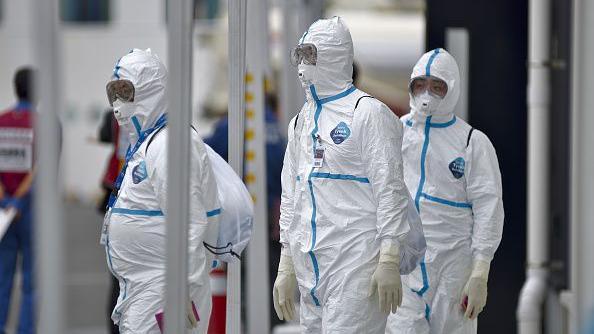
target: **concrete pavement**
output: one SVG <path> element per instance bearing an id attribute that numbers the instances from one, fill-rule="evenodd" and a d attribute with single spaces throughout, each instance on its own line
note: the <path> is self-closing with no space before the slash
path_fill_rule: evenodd
<path id="1" fill-rule="evenodd" d="M 65 259 L 66 275 L 65 283 L 66 317 L 67 334 L 107 334 L 107 301 L 109 290 L 110 275 L 106 265 L 104 248 L 98 244 L 102 218 L 95 208 L 87 204 L 66 203 L 64 215 L 66 226 L 66 255 Z M 18 309 L 20 285 L 20 272 L 18 274 L 13 293 L 13 299 L 11 307 L 11 312 L 7 334 L 14 334 L 18 317 Z"/>

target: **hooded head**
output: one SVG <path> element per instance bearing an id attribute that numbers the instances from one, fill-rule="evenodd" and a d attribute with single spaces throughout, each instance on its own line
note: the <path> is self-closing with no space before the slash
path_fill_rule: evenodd
<path id="1" fill-rule="evenodd" d="M 134 85 L 133 101 L 127 102 L 120 101 L 119 99 L 114 102 L 114 112 L 119 123 L 130 136 L 130 142 L 134 144 L 142 132 L 154 126 L 158 119 L 167 112 L 166 90 L 167 70 L 165 66 L 156 55 L 152 53 L 150 49 L 144 50 L 134 49 L 118 60 L 114 68 L 113 73 L 112 80 L 128 80 Z"/>
<path id="2" fill-rule="evenodd" d="M 334 95 L 344 91 L 352 85 L 353 58 L 354 56 L 353 45 L 350 32 L 343 19 L 339 17 L 334 17 L 330 19 L 322 19 L 317 21 L 312 24 L 299 41 L 299 45 L 304 44 L 312 44 L 316 47 L 317 55 L 316 65 L 299 64 L 298 67 L 299 76 L 303 86 L 308 87 L 313 84 L 315 87 L 317 95 L 321 97 L 326 97 Z"/>
<path id="3" fill-rule="evenodd" d="M 427 95 L 413 96 L 409 86 L 410 105 L 413 115 L 417 115 L 423 117 L 432 116 L 445 120 L 451 119 L 460 94 L 460 77 L 458 65 L 453 57 L 444 49 L 438 48 L 424 54 L 415 65 L 412 72 L 410 84 L 415 78 L 432 76 L 444 81 L 447 85 L 447 93 L 443 98 Z"/>

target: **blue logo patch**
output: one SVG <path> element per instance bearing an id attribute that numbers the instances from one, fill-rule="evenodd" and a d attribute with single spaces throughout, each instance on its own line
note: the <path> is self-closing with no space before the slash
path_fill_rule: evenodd
<path id="1" fill-rule="evenodd" d="M 449 168 L 453 175 L 456 179 L 460 179 L 464 174 L 465 166 L 465 161 L 463 158 L 459 157 L 453 161 L 449 164 Z"/>
<path id="2" fill-rule="evenodd" d="M 331 131 L 330 135 L 332 139 L 335 144 L 340 144 L 343 142 L 350 136 L 351 132 L 349 128 L 346 123 L 342 122 L 341 122 Z"/>
<path id="3" fill-rule="evenodd" d="M 147 178 L 148 174 L 147 175 L 146 165 L 144 161 L 142 161 L 132 169 L 132 176 L 133 182 L 134 184 L 138 184 Z"/>

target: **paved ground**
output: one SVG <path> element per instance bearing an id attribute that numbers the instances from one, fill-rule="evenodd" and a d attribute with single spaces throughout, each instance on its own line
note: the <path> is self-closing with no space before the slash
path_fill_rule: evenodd
<path id="1" fill-rule="evenodd" d="M 66 334 L 107 334 L 106 306 L 109 289 L 110 277 L 106 265 L 104 249 L 99 244 L 99 236 L 102 218 L 93 206 L 68 203 L 65 207 L 66 231 L 66 270 L 66 287 L 65 285 L 67 308 L 67 329 Z M 16 283 L 14 297 L 12 302 L 11 313 L 7 334 L 15 334 L 16 321 L 18 310 L 20 284 Z M 294 333 L 299 332 L 289 329 L 279 329 L 278 333 Z M 20 282 L 20 274 L 18 274 L 16 282 Z"/>
<path id="2" fill-rule="evenodd" d="M 88 205 L 66 204 L 65 208 L 66 230 L 66 265 L 67 273 L 65 286 L 67 307 L 67 334 L 106 334 L 106 307 L 109 285 L 109 274 L 106 266 L 104 249 L 99 245 L 99 234 L 102 218 L 93 207 Z M 8 334 L 13 334 L 16 323 L 19 297 L 17 292 L 12 303 Z M 19 290 L 20 284 L 16 282 L 15 293 Z"/>

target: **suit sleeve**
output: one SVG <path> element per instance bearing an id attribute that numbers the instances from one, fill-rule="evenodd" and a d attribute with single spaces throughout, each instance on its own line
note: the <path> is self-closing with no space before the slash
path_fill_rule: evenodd
<path id="1" fill-rule="evenodd" d="M 408 203 L 408 191 L 404 183 L 403 172 L 402 154 L 401 149 L 403 132 L 402 125 L 398 118 L 389 108 L 379 101 L 371 100 L 364 105 L 360 105 L 355 114 L 355 121 L 360 130 L 362 159 L 366 164 L 366 173 L 371 185 L 377 208 L 377 237 L 382 241 L 382 245 L 386 243 L 398 243 L 397 239 L 408 232 L 409 228 L 406 218 L 406 211 Z"/>
<path id="2" fill-rule="evenodd" d="M 294 217 L 294 198 L 296 178 L 296 163 L 294 153 L 295 149 L 295 133 L 294 128 L 298 118 L 294 118 L 289 124 L 288 129 L 288 141 L 283 161 L 283 165 L 281 175 L 281 181 L 282 191 L 281 195 L 280 218 L 279 222 L 280 228 L 280 241 L 285 250 L 286 254 L 290 254 L 288 245 L 289 241 L 288 234 L 288 230 Z"/>
<path id="3" fill-rule="evenodd" d="M 479 131 L 475 130 L 472 135 L 469 147 L 470 161 L 468 168 L 467 187 L 467 195 L 472 207 L 474 221 L 471 246 L 474 259 L 489 262 L 493 259 L 494 254 L 499 245 L 502 237 L 504 218 L 501 177 L 497 156 L 493 146 L 485 134 Z"/>
<path id="4" fill-rule="evenodd" d="M 206 266 L 205 248 L 202 244 L 213 225 L 218 233 L 218 222 L 220 211 L 217 186 L 203 142 L 196 133 L 192 132 L 190 151 L 190 168 L 189 201 L 190 205 L 188 231 L 188 253 L 189 265 L 188 269 L 190 274 L 195 273 L 198 267 Z M 167 179 L 167 143 L 166 130 L 158 133 L 151 145 L 147 150 L 146 161 L 148 174 L 161 210 L 167 215 L 167 196 L 168 192 Z"/>

